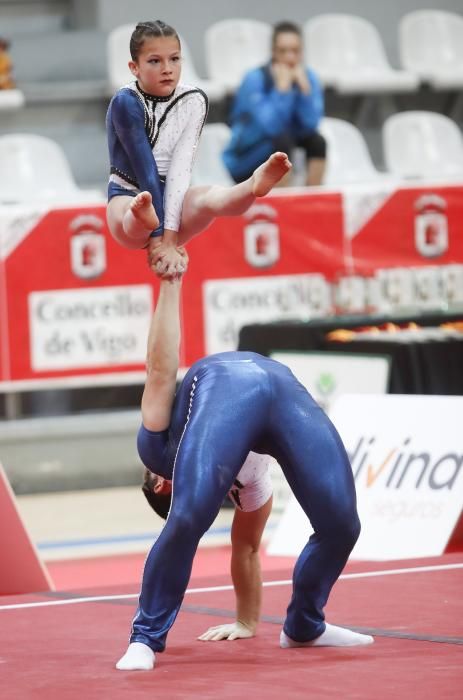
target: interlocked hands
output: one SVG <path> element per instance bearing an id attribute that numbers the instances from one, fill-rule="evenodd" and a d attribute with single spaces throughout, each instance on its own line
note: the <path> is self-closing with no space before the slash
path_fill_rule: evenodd
<path id="1" fill-rule="evenodd" d="M 185 273 L 188 265 L 188 256 L 184 247 L 178 247 L 151 239 L 148 251 L 148 259 L 150 267 L 157 275 L 163 279 L 178 279 Z"/>

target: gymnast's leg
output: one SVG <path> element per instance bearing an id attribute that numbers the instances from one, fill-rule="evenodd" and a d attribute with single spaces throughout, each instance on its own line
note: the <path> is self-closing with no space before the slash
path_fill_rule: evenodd
<path id="1" fill-rule="evenodd" d="M 250 207 L 257 197 L 265 196 L 286 174 L 292 167 L 287 155 L 281 151 L 273 154 L 260 166 L 255 170 L 252 176 L 245 181 L 231 187 L 217 186 L 201 186 L 191 187 L 187 192 L 184 200 L 181 224 L 178 237 L 178 245 L 184 245 L 194 236 L 202 231 L 218 216 L 234 216 L 242 214 Z"/>
<path id="2" fill-rule="evenodd" d="M 160 222 L 154 207 L 151 194 L 146 191 L 133 196 L 118 195 L 111 198 L 107 205 L 106 216 L 109 229 L 114 238 L 124 247 L 132 249 L 139 249 L 145 247 L 150 239 L 150 233 L 158 228 Z M 161 230 L 158 235 L 163 235 Z"/>
<path id="3" fill-rule="evenodd" d="M 190 576 L 194 556 L 200 539 L 213 522 L 233 481 L 249 451 L 249 445 L 263 413 L 257 409 L 253 417 L 238 400 L 239 388 L 230 386 L 225 378 L 220 390 L 202 393 L 194 386 L 192 392 L 198 391 L 198 398 L 193 398 L 191 413 L 179 445 L 174 469 L 172 505 L 165 526 L 149 553 L 145 566 L 138 608 L 133 622 L 129 648 L 116 666 L 121 670 L 151 669 L 154 665 L 154 652 L 164 650 L 168 631 L 176 619 Z M 234 412 L 224 412 L 223 393 L 229 394 L 233 402 Z"/>
<path id="4" fill-rule="evenodd" d="M 278 380 L 274 412 L 273 435 L 275 454 L 296 497 L 310 521 L 315 531 L 296 562 L 293 577 L 293 591 L 280 641 L 281 647 L 300 646 L 348 646 L 372 643 L 372 637 L 325 624 L 323 611 L 332 587 L 338 578 L 360 533 L 360 522 L 357 514 L 355 488 L 351 467 L 341 439 L 327 416 L 300 384 L 290 374 Z"/>

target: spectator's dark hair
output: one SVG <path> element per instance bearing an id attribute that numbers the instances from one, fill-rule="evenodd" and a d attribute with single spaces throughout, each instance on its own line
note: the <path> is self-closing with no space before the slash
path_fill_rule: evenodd
<path id="1" fill-rule="evenodd" d="M 8 50 L 10 46 L 10 41 L 6 38 L 4 37 L 0 37 L 0 50 L 4 50 L 4 51 Z"/>
<path id="2" fill-rule="evenodd" d="M 137 60 L 141 49 L 146 38 L 155 37 L 174 37 L 177 39 L 180 47 L 180 39 L 175 29 L 169 25 L 160 20 L 153 21 L 139 22 L 136 26 L 131 36 L 130 43 L 130 51 L 133 62 Z"/>
<path id="3" fill-rule="evenodd" d="M 142 486 L 142 490 L 148 503 L 151 507 L 161 518 L 166 519 L 171 506 L 171 494 L 159 494 L 154 492 L 154 487 L 156 484 L 158 477 L 148 470 L 145 470 L 144 479 Z"/>
<path id="4" fill-rule="evenodd" d="M 272 41 L 272 47 L 275 47 L 276 40 L 279 34 L 286 33 L 292 33 L 298 35 L 302 39 L 303 37 L 301 28 L 296 24 L 292 22 L 288 21 L 284 21 L 277 23 L 273 28 Z"/>

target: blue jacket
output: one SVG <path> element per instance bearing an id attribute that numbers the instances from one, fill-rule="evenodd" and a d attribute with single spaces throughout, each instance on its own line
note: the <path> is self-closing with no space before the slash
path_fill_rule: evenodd
<path id="1" fill-rule="evenodd" d="M 274 151 L 273 138 L 286 132 L 296 138 L 315 131 L 324 113 L 324 99 L 323 90 L 319 79 L 312 69 L 306 69 L 311 86 L 311 93 L 305 96 L 295 85 L 289 92 L 281 92 L 277 90 L 270 72 L 270 65 L 248 71 L 236 94 L 231 114 L 231 125 L 232 133 L 231 140 L 223 154 L 223 159 L 230 172 L 238 177 L 255 169 L 259 165 Z"/>

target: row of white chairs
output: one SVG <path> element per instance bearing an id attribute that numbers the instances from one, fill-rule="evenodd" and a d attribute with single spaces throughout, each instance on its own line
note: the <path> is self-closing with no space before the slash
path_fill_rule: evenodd
<path id="1" fill-rule="evenodd" d="M 93 203 L 106 201 L 104 192 L 94 189 L 84 189 L 79 187 L 75 180 L 68 160 L 61 146 L 52 139 L 34 134 L 7 134 L 0 137 L 0 204 L 40 204 L 53 202 L 66 203 Z"/>
<path id="2" fill-rule="evenodd" d="M 450 118 L 437 113 L 416 111 L 393 114 L 383 123 L 382 138 L 386 172 L 380 172 L 374 165 L 366 142 L 361 131 L 351 123 L 340 119 L 326 117 L 321 121 L 320 130 L 327 140 L 327 165 L 323 184 L 331 187 L 385 181 L 399 181 L 423 178 L 429 180 L 454 179 L 463 182 L 463 138 L 459 127 Z M 225 123 L 205 125 L 199 146 L 194 169 L 193 180 L 195 184 L 231 184 L 232 180 L 222 161 L 221 155 L 230 138 L 230 129 Z"/>
<path id="3" fill-rule="evenodd" d="M 322 14 L 312 18 L 303 25 L 306 48 L 306 62 L 317 71 L 326 87 L 331 87 L 343 94 L 363 94 L 416 91 L 422 81 L 437 89 L 457 89 L 463 86 L 463 15 L 437 10 L 420 10 L 403 15 L 399 24 L 399 50 L 401 70 L 394 69 L 389 62 L 380 32 L 373 23 L 359 16 L 344 14 Z M 183 69 L 182 80 L 204 89 L 213 101 L 235 92 L 245 72 L 269 61 L 272 26 L 266 22 L 250 19 L 234 18 L 213 23 L 205 32 L 205 58 L 208 80 L 199 78 L 186 39 L 182 37 Z M 132 78 L 127 68 L 129 39 L 134 25 L 124 25 L 113 30 L 108 37 L 107 49 L 109 78 L 111 90 L 115 90 Z"/>
<path id="4" fill-rule="evenodd" d="M 446 179 L 458 179 L 463 182 L 463 138 L 458 126 L 447 117 L 436 113 L 424 112 L 397 113 L 387 119 L 383 127 L 383 143 L 387 173 L 382 173 L 375 168 L 365 140 L 360 130 L 347 121 L 327 117 L 322 120 L 320 129 L 328 143 L 327 165 L 324 184 L 333 187 L 350 184 L 409 178 Z M 48 138 L 31 134 L 16 134 L 0 136 L 0 203 L 43 202 L 104 201 L 104 194 L 98 191 L 81 189 L 76 183 L 64 152 L 56 142 Z M 226 124 L 218 123 L 204 126 L 193 172 L 193 184 L 234 184 L 223 163 L 221 155 L 230 138 L 230 129 Z"/>

